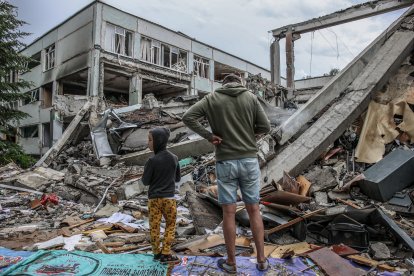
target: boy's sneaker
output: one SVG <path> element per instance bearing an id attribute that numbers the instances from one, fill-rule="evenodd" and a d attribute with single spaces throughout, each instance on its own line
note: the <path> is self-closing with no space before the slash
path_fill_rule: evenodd
<path id="1" fill-rule="evenodd" d="M 157 253 L 159 254 L 154 254 L 153 258 L 155 261 L 159 261 L 162 255 L 161 253 Z"/>
<path id="2" fill-rule="evenodd" d="M 162 254 L 160 260 L 161 263 L 180 263 L 180 259 L 176 256 L 171 254 Z"/>

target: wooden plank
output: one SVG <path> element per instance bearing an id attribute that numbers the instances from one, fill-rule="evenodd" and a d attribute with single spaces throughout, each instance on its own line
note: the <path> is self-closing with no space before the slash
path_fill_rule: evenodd
<path id="1" fill-rule="evenodd" d="M 132 246 L 122 247 L 114 248 L 110 250 L 112 252 L 110 253 L 115 253 L 128 251 L 137 249 L 142 247 L 142 245 L 139 246 L 135 245 L 130 245 Z M 145 244 L 146 247 L 149 244 Z"/>
<path id="2" fill-rule="evenodd" d="M 312 184 L 311 183 L 311 182 L 306 179 L 303 175 L 299 175 L 296 180 L 299 184 L 300 188 L 299 189 L 299 194 L 303 196 L 307 196 L 309 190 Z"/>
<path id="3" fill-rule="evenodd" d="M 268 230 L 265 230 L 265 235 L 269 235 L 276 232 L 280 231 L 289 227 L 297 223 L 322 211 L 324 211 L 328 208 L 321 208 L 323 209 L 316 210 L 307 214 L 306 214 L 301 217 L 296 218 L 284 224 L 280 225 Z"/>
<path id="4" fill-rule="evenodd" d="M 103 253 L 109 254 L 112 252 L 100 241 L 96 241 L 95 243 L 99 249 L 101 249 Z"/>
<path id="5" fill-rule="evenodd" d="M 306 242 L 302 242 L 298 243 L 291 244 L 287 245 L 279 246 L 269 255 L 273 258 L 285 258 L 294 256 L 308 251 L 312 249 L 310 245 Z"/>
<path id="6" fill-rule="evenodd" d="M 381 270 L 389 271 L 392 272 L 396 270 L 397 269 L 386 264 L 381 264 L 377 261 L 366 258 L 360 255 L 348 255 L 347 258 L 357 263 L 371 267 L 375 267 Z"/>
<path id="7" fill-rule="evenodd" d="M 125 245 L 125 242 L 104 242 L 103 245 L 107 247 L 121 247 Z"/>
<path id="8" fill-rule="evenodd" d="M 89 219 L 79 223 L 71 226 L 69 227 L 68 228 L 68 229 L 72 229 L 83 225 L 94 221 L 96 220 L 92 218 L 93 219 Z"/>
<path id="9" fill-rule="evenodd" d="M 357 209 L 361 209 L 362 208 L 357 205 L 349 201 L 343 200 L 339 198 L 336 198 L 338 199 L 334 199 L 339 202 L 347 205 Z"/>
<path id="10" fill-rule="evenodd" d="M 328 275 L 336 276 L 337 275 L 341 275 L 354 276 L 365 275 L 365 272 L 362 270 L 354 267 L 354 266 L 331 250 L 325 247 L 321 249 L 314 251 L 308 254 L 309 257 Z"/>

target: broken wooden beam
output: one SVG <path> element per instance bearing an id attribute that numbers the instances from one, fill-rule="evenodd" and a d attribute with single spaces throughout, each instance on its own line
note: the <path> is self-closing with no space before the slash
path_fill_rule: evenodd
<path id="1" fill-rule="evenodd" d="M 115 253 L 128 251 L 138 249 L 142 247 L 142 245 L 139 246 L 135 245 L 130 245 L 132 246 L 121 247 L 117 247 L 110 250 L 111 253 Z"/>
<path id="2" fill-rule="evenodd" d="M 106 254 L 110 254 L 111 252 L 103 243 L 102 241 L 96 241 L 95 243 L 98 248 L 101 249 L 102 252 Z"/>
<path id="3" fill-rule="evenodd" d="M 69 227 L 68 228 L 68 229 L 72 229 L 83 225 L 94 221 L 96 220 L 92 218 L 93 219 L 89 219 L 79 223 L 71 226 Z"/>
<path id="4" fill-rule="evenodd" d="M 297 218 L 294 219 L 284 224 L 280 225 L 268 230 L 265 230 L 265 235 L 270 235 L 270 234 L 278 232 L 284 229 L 288 228 L 293 225 L 302 221 L 305 219 L 310 217 L 316 214 L 326 210 L 328 208 L 321 208 L 323 209 L 316 210 L 314 211 Z"/>
<path id="5" fill-rule="evenodd" d="M 386 264 L 383 264 L 377 261 L 370 259 L 367 258 L 360 255 L 350 255 L 345 258 L 352 260 L 356 263 L 371 267 L 378 268 L 378 269 L 392 272 L 396 270 L 396 268 L 394 267 L 392 267 Z"/>
<path id="6" fill-rule="evenodd" d="M 106 247 L 121 247 L 125 245 L 125 242 L 105 242 L 102 244 Z"/>

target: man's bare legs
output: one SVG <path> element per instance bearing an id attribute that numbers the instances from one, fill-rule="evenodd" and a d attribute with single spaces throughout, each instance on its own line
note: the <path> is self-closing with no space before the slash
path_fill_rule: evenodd
<path id="1" fill-rule="evenodd" d="M 227 264 L 232 265 L 236 263 L 235 254 L 235 250 L 236 228 L 235 222 L 236 204 L 230 204 L 228 205 L 222 205 L 223 215 L 223 229 L 227 252 Z M 250 224 L 253 235 L 253 238 L 256 246 L 257 256 L 257 262 L 265 262 L 264 249 L 264 228 L 262 218 L 260 212 L 259 204 L 246 204 L 246 209 L 249 215 Z"/>
<path id="2" fill-rule="evenodd" d="M 259 204 L 246 204 L 246 209 L 249 215 L 250 227 L 252 231 L 257 253 L 257 261 L 262 263 L 265 262 L 264 249 L 264 229 L 262 217 L 261 217 Z"/>
<path id="3" fill-rule="evenodd" d="M 227 252 L 227 264 L 232 265 L 236 265 L 235 250 L 236 228 L 235 222 L 236 204 L 224 204 L 223 206 L 222 204 L 223 216 L 223 228 L 224 236 Z"/>

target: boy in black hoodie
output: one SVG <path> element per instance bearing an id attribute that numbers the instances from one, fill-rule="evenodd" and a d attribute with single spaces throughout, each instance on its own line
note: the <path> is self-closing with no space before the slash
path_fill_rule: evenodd
<path id="1" fill-rule="evenodd" d="M 148 145 L 150 150 L 154 152 L 154 156 L 148 159 L 145 165 L 142 180 L 143 184 L 149 187 L 148 193 L 149 203 L 148 201 L 149 213 L 150 231 L 152 250 L 154 255 L 154 259 L 164 262 L 174 262 L 179 261 L 177 257 L 171 254 L 170 249 L 175 236 L 176 216 L 176 201 L 174 197 L 175 187 L 175 183 L 181 180 L 180 169 L 177 157 L 166 149 L 167 143 L 171 132 L 165 128 L 156 128 L 151 130 L 148 136 Z M 166 227 L 164 235 L 164 239 L 162 248 L 160 248 L 160 227 L 162 216 L 166 222 Z"/>

